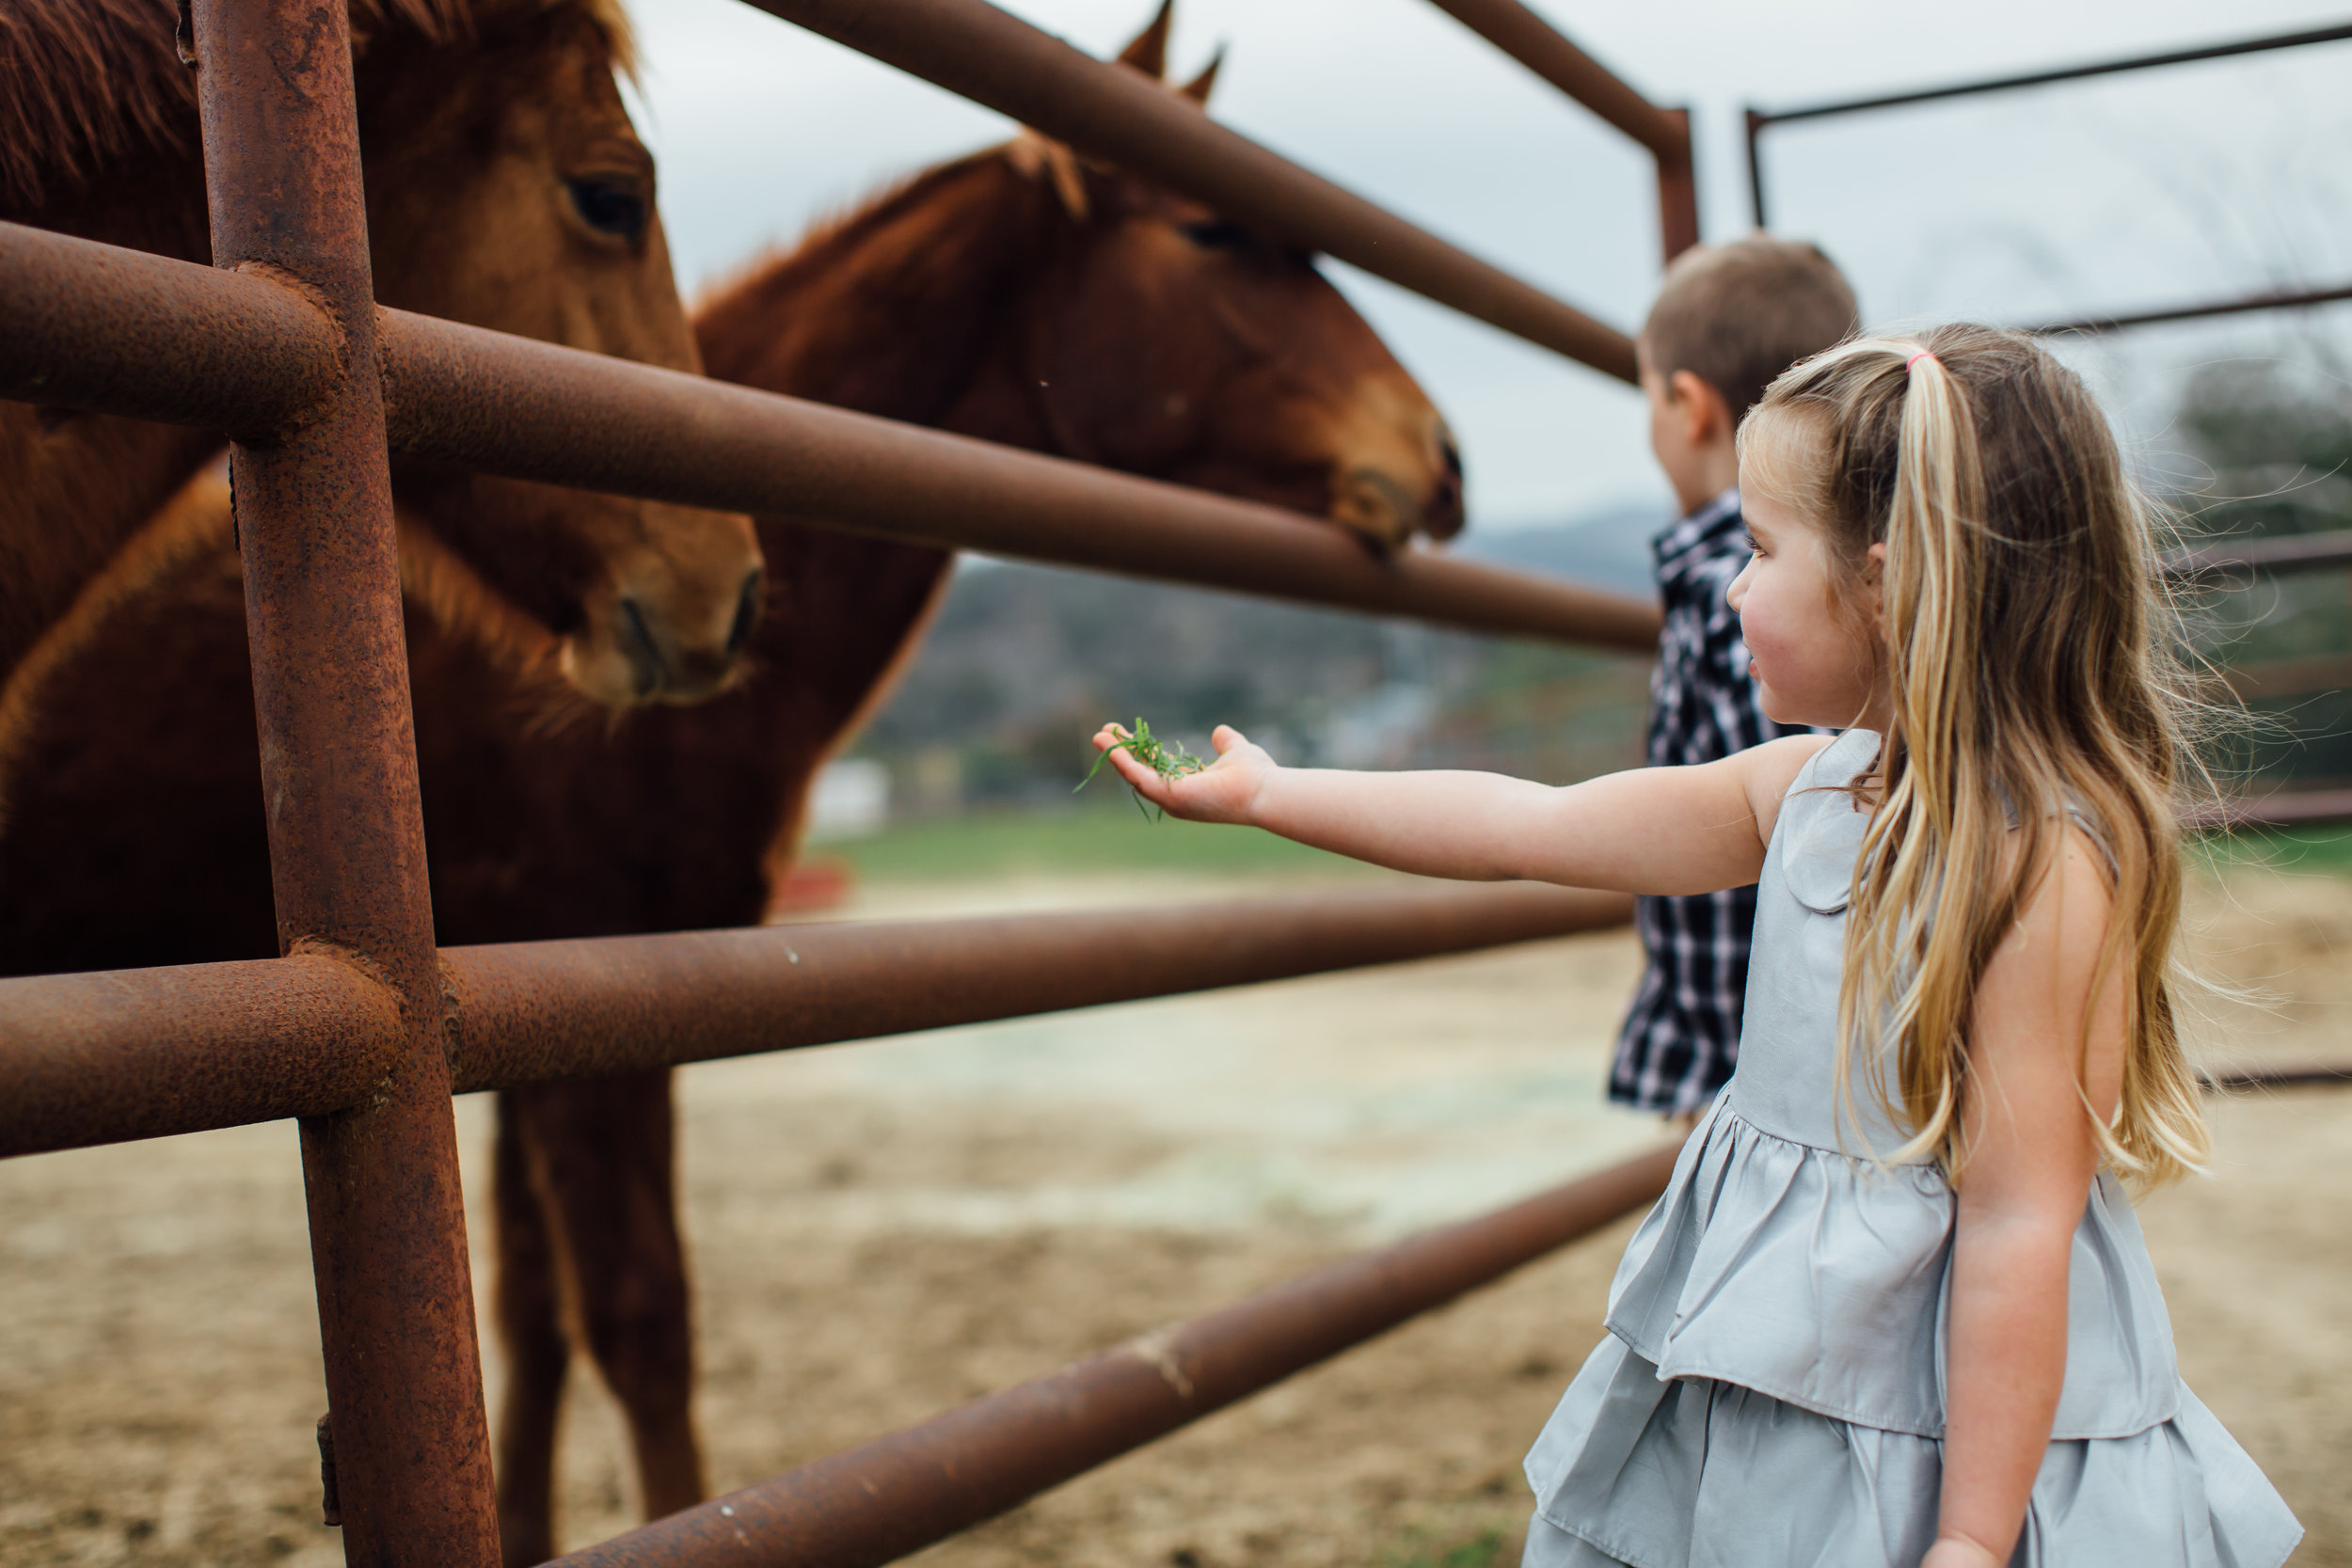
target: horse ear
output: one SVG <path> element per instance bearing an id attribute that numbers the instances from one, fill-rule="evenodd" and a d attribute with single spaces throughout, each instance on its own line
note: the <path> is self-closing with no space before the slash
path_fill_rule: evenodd
<path id="1" fill-rule="evenodd" d="M 1070 216 L 1082 224 L 1089 217 L 1089 202 L 1083 170 L 1073 150 L 1065 144 L 1026 130 L 1006 148 L 1006 156 L 1017 171 L 1031 180 L 1043 179 L 1050 183 Z"/>
<path id="2" fill-rule="evenodd" d="M 1216 83 L 1224 58 L 1224 47 L 1221 43 L 1216 52 L 1204 69 L 1191 81 L 1179 89 L 1182 96 L 1205 108 Z"/>
<path id="3" fill-rule="evenodd" d="M 1118 63 L 1128 66 L 1155 80 L 1165 79 L 1167 48 L 1171 21 L 1173 0 L 1163 0 L 1158 11 L 1145 28 L 1128 43 L 1118 57 Z"/>

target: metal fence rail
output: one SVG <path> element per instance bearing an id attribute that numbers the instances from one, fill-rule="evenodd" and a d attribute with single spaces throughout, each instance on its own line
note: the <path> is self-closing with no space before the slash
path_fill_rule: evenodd
<path id="1" fill-rule="evenodd" d="M 453 1090 L 460 1093 L 554 1079 L 606 1075 L 1457 954 L 1624 924 L 1631 906 L 1624 895 L 1515 884 L 1299 895 L 1162 908 L 946 920 L 829 924 L 441 949 L 439 998 Z M 391 991 L 330 957 L 292 958 L 1 981 L 0 1157 L 335 1112 L 371 1101 L 399 1068 L 404 1037 Z"/>
<path id="2" fill-rule="evenodd" d="M 1425 1232 L 1391 1247 L 1343 1261 L 1200 1319 L 1168 1327 L 1079 1363 L 556 1560 L 564 1568 L 664 1568 L 707 1562 L 794 1568 L 872 1568 L 930 1544 L 1479 1287 L 1653 1200 L 1665 1185 L 1678 1149 L 1667 1146 L 1482 1218 Z"/>
<path id="3" fill-rule="evenodd" d="M 1133 72 L 1087 55 L 981 0 L 746 0 L 755 7 L 992 108 L 1086 152 L 1158 182 L 1271 237 L 1327 254 L 1624 381 L 1636 379 L 1630 338 L 1243 137 Z"/>
<path id="4" fill-rule="evenodd" d="M 389 448 L 402 459 L 689 504 L 774 514 L 893 538 L 1421 619 L 1474 630 L 1646 651 L 1655 644 L 1659 612 L 1653 603 L 1572 582 L 1417 550 L 1383 560 L 1331 527 L 1286 512 L 824 405 L 405 312 L 378 309 L 374 313 Z M 0 318 L 40 322 L 38 332 L 0 337 L 0 394 L 61 407 L 199 424 L 270 438 L 314 417 L 321 388 L 333 387 L 341 342 L 332 325 L 295 291 L 277 283 L 0 223 Z"/>
<path id="5" fill-rule="evenodd" d="M 1656 160 L 1662 255 L 1668 261 L 1700 240 L 1689 111 L 1654 105 L 1518 0 L 1432 0 L 1435 5 L 1648 150 Z"/>

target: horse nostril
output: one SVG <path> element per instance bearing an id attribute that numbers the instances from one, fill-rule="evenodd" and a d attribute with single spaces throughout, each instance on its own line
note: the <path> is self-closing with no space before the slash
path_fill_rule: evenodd
<path id="1" fill-rule="evenodd" d="M 633 599 L 623 595 L 618 602 L 624 652 L 632 667 L 636 695 L 642 698 L 650 696 L 664 684 L 665 666 L 659 645 L 640 607 Z"/>
<path id="2" fill-rule="evenodd" d="M 745 645 L 761 616 L 763 607 L 761 591 L 764 579 L 762 569 L 755 567 L 746 577 L 740 590 L 737 610 L 726 642 L 726 653 L 731 657 L 739 653 Z"/>
<path id="3" fill-rule="evenodd" d="M 1458 484 L 1464 477 L 1464 468 L 1457 446 L 1449 432 L 1441 427 L 1437 437 L 1440 460 L 1446 473 Z"/>

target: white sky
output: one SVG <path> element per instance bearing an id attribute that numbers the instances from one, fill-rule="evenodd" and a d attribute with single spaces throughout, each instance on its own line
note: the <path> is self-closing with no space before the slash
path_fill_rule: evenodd
<path id="1" fill-rule="evenodd" d="M 1915 324 L 1963 314 L 2005 322 L 2203 299 L 2284 283 L 2352 280 L 2352 42 L 2340 44 L 1783 128 L 1766 137 L 1774 228 L 1818 239 L 1854 277 L 1868 321 Z M 1221 41 L 1230 49 L 1213 111 L 1243 133 L 1629 330 L 1640 322 L 1658 267 L 1654 180 L 1645 155 L 1422 0 L 1179 0 L 1174 69 L 1188 74 Z M 1705 233 L 1728 238 L 1750 227 L 1740 113 L 2295 29 L 2344 20 L 2352 8 L 2269 0 L 1980 0 L 1967 8 L 1855 0 L 1678 0 L 1608 6 L 1534 0 L 1538 10 L 1655 101 L 1694 109 Z M 691 291 L 894 177 L 1008 135 L 1001 118 L 730 0 L 637 0 L 646 69 L 641 128 L 661 160 L 661 203 L 683 285 Z M 1624 500 L 1663 500 L 1632 390 L 1344 267 L 1326 264 L 1447 411 L 1467 452 L 1474 526 L 1550 522 Z M 2163 417 L 2181 366 L 2214 355 L 2271 354 L 2309 361 L 2352 313 L 2352 309 L 2158 332 L 2076 352 L 2142 450 L 2162 462 Z M 1111 54 L 1147 17 L 1154 0 L 1010 0 L 1006 8 L 1098 55 Z"/>

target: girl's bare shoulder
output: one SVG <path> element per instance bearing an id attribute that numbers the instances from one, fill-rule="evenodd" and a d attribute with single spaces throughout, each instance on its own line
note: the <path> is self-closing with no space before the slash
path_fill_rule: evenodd
<path id="1" fill-rule="evenodd" d="M 1739 765 L 1742 784 L 1755 817 L 1759 842 L 1770 842 L 1783 801 L 1805 766 L 1838 739 L 1837 736 L 1804 735 L 1778 738 L 1736 754 L 1731 760 Z"/>

